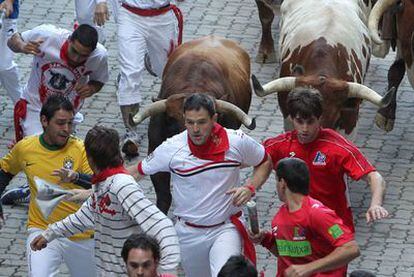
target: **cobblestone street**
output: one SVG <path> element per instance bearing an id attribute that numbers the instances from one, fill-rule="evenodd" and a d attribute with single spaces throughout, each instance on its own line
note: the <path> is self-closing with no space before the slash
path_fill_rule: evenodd
<path id="1" fill-rule="evenodd" d="M 411 224 L 414 224 L 413 204 L 414 196 L 414 131 L 413 127 L 414 109 L 414 93 L 405 77 L 398 91 L 398 110 L 394 130 L 388 134 L 374 126 L 376 107 L 369 103 L 363 103 L 360 113 L 359 128 L 356 143 L 384 177 L 387 183 L 387 190 L 384 206 L 391 213 L 389 218 L 370 225 L 365 223 L 365 215 L 370 199 L 370 191 L 363 181 L 350 182 L 350 197 L 356 223 L 356 238 L 361 250 L 361 256 L 351 263 L 349 272 L 355 269 L 366 269 L 380 276 L 414 276 L 414 230 Z M 279 64 L 258 64 L 254 61 L 260 41 L 261 29 L 256 5 L 253 0 L 186 0 L 178 4 L 184 14 L 184 42 L 199 37 L 212 34 L 225 37 L 236 41 L 248 52 L 251 58 L 252 71 L 263 84 L 278 76 Z M 116 30 L 115 25 L 112 18 L 105 28 L 107 37 L 106 44 L 109 54 L 110 79 L 101 92 L 86 100 L 82 110 L 85 120 L 78 129 L 78 136 L 83 138 L 88 130 L 97 123 L 115 128 L 122 134 L 124 129 L 117 101 L 115 82 L 118 72 Z M 27 266 L 25 253 L 27 206 L 3 206 L 7 224 L 0 231 L 0 276 L 27 276 Z M 18 24 L 20 32 L 27 30 L 44 23 L 54 24 L 71 30 L 74 16 L 74 1 L 66 0 L 51 0 L 45 1 L 21 0 L 20 16 Z M 283 131 L 283 120 L 274 94 L 260 99 L 254 94 L 249 114 L 256 118 L 257 126 L 252 132 L 244 128 L 245 132 L 261 142 L 268 137 L 277 135 Z M 276 194 L 274 174 L 257 194 L 260 224 L 262 228 L 269 229 L 271 220 L 280 204 Z M 4 89 L 0 87 L 0 156 L 4 155 L 8 152 L 7 146 L 14 138 L 13 117 L 13 107 Z M 364 84 L 383 94 L 386 87 L 387 71 L 394 58 L 393 52 L 384 59 L 372 58 L 366 79 Z M 257 246 L 259 269 L 265 271 L 265 277 L 276 275 L 276 260 L 265 248 Z M 151 103 L 151 97 L 157 96 L 160 86 L 160 80 L 145 73 L 142 87 L 143 105 Z M 20 68 L 20 79 L 22 86 L 28 80 L 32 56 L 18 54 L 15 59 Z M 149 120 L 147 118 L 139 127 L 142 143 L 140 150 L 140 158 L 127 162 L 136 164 L 139 159 L 145 157 L 147 152 L 147 129 Z M 155 194 L 148 176 L 141 183 L 146 194 L 151 200 L 155 200 Z M 18 186 L 25 182 L 25 177 L 20 175 L 12 181 L 8 188 Z M 250 174 L 252 169 L 243 171 L 243 182 Z M 273 33 L 277 42 L 277 23 L 274 22 Z M 62 266 L 62 276 L 68 276 L 66 268 Z"/>

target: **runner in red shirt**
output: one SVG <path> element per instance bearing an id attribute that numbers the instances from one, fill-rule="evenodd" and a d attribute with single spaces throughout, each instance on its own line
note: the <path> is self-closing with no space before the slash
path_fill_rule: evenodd
<path id="1" fill-rule="evenodd" d="M 355 231 L 348 196 L 346 175 L 355 180 L 363 179 L 369 184 L 372 196 L 370 206 L 366 214 L 367 223 L 376 220 L 389 216 L 387 210 L 382 207 L 383 196 L 385 191 L 385 182 L 383 178 L 369 162 L 355 145 L 333 130 L 321 128 L 320 118 L 322 113 L 321 96 L 315 89 L 297 88 L 288 95 L 288 106 L 290 117 L 292 118 L 294 130 L 266 140 L 264 144 L 266 151 L 271 157 L 274 165 L 281 159 L 285 157 L 296 157 L 305 161 L 310 171 L 310 196 L 320 201 L 336 213 L 352 231 Z"/>
<path id="2" fill-rule="evenodd" d="M 308 196 L 309 190 L 309 171 L 304 161 L 296 158 L 284 158 L 278 162 L 276 167 L 277 179 L 277 188 L 279 199 L 284 202 L 272 222 L 272 232 L 261 232 L 257 235 L 252 235 L 253 241 L 262 245 L 278 257 L 278 269 L 277 276 L 346 276 L 347 264 L 359 255 L 359 249 L 354 239 L 354 234 L 332 210 L 326 207 L 320 202 Z"/>

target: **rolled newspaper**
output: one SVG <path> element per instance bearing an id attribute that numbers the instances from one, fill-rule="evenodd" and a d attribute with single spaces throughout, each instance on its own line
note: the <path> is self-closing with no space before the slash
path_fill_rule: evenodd
<path id="1" fill-rule="evenodd" d="M 37 189 L 37 194 L 35 200 L 43 216 L 47 219 L 56 207 L 65 197 L 69 195 L 74 195 L 69 191 L 64 189 L 54 184 L 49 183 L 44 180 L 34 176 L 35 185 Z"/>
<path id="2" fill-rule="evenodd" d="M 257 210 L 256 206 L 256 202 L 251 200 L 246 203 L 250 225 L 251 230 L 253 234 L 258 234 L 260 230 L 259 227 Z"/>

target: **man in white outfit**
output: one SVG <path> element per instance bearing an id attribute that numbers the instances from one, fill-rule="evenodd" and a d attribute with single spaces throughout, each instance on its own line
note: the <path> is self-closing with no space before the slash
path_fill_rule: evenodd
<path id="1" fill-rule="evenodd" d="M 152 70 L 157 76 L 161 76 L 164 67 L 168 57 L 177 46 L 181 44 L 182 36 L 182 25 L 183 21 L 181 13 L 177 7 L 171 4 L 169 0 L 121 0 L 122 4 L 119 10 L 118 19 L 118 35 L 119 61 L 121 73 L 120 78 L 118 94 L 118 99 L 124 124 L 126 131 L 122 141 L 122 150 L 126 155 L 135 156 L 138 152 L 136 128 L 129 125 L 129 116 L 138 112 L 140 104 L 142 100 L 141 95 L 140 88 L 145 67 L 145 57 L 149 58 Z"/>
<path id="2" fill-rule="evenodd" d="M 43 130 L 39 120 L 39 113 L 42 105 L 51 94 L 61 94 L 67 97 L 73 105 L 76 113 L 80 110 L 85 99 L 100 91 L 103 86 L 108 79 L 108 73 L 107 54 L 106 50 L 101 44 L 97 43 L 98 37 L 96 30 L 90 26 L 85 24 L 80 26 L 72 33 L 67 30 L 58 28 L 52 25 L 42 25 L 21 33 L 15 33 L 8 41 L 8 45 L 13 52 L 34 55 L 29 79 L 15 108 L 14 113 L 16 138 L 18 142 L 22 137 L 41 133 Z"/>
<path id="3" fill-rule="evenodd" d="M 17 20 L 19 13 L 19 0 L 0 0 L 0 11 L 4 12 L 3 19 L 0 19 L 0 56 L 0 83 L 4 88 L 13 102 L 14 105 L 20 98 L 21 92 L 21 87 L 19 83 L 18 72 L 17 65 L 13 62 L 14 53 L 9 49 L 7 45 L 7 41 L 13 34 L 17 32 Z"/>
<path id="4" fill-rule="evenodd" d="M 214 101 L 209 95 L 199 93 L 191 96 L 184 102 L 184 115 L 185 125 L 187 130 L 167 140 L 159 146 L 144 160 L 135 167 L 129 169 L 132 174 L 137 176 L 150 175 L 159 172 L 170 172 L 173 191 L 174 215 L 179 219 L 175 225 L 179 239 L 183 268 L 187 277 L 216 277 L 221 268 L 231 256 L 240 254 L 243 247 L 244 253 L 254 264 L 256 262 L 254 248 L 249 239 L 243 224 L 240 220 L 241 214 L 241 206 L 249 201 L 257 189 L 261 187 L 268 177 L 271 170 L 271 162 L 266 153 L 264 147 L 239 130 L 226 129 L 216 123 L 217 116 L 214 105 Z M 240 186 L 240 168 L 253 165 L 254 169 L 252 178 L 244 186 Z"/>

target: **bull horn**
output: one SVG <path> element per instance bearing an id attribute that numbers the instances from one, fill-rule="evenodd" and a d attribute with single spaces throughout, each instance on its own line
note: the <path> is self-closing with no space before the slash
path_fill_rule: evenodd
<path id="1" fill-rule="evenodd" d="M 166 110 L 166 99 L 164 99 L 143 107 L 137 114 L 133 116 L 131 115 L 129 120 L 131 125 L 131 126 L 135 126 L 139 124 L 144 120 L 149 117 L 163 112 Z"/>
<path id="2" fill-rule="evenodd" d="M 359 98 L 366 100 L 380 107 L 383 107 L 389 105 L 389 103 L 392 99 L 392 96 L 395 92 L 395 88 L 390 89 L 386 94 L 384 97 L 383 97 L 375 91 L 362 84 L 351 82 L 347 82 L 349 87 L 348 88 L 348 97 L 352 97 Z"/>
<path id="3" fill-rule="evenodd" d="M 243 125 L 250 130 L 251 130 L 255 129 L 256 125 L 255 118 L 251 119 L 245 112 L 235 105 L 226 101 L 220 100 L 216 100 L 217 111 L 222 112 L 227 112 L 231 114 L 237 118 L 239 120 L 240 120 Z"/>
<path id="4" fill-rule="evenodd" d="M 374 6 L 370 13 L 368 23 L 368 27 L 370 31 L 370 35 L 373 41 L 377 44 L 382 44 L 383 42 L 379 35 L 379 31 L 378 28 L 379 22 L 384 12 L 391 6 L 399 0 L 379 0 Z"/>
<path id="5" fill-rule="evenodd" d="M 275 93 L 282 91 L 290 91 L 295 88 L 296 78 L 297 77 L 285 77 L 279 78 L 266 84 L 262 87 L 262 86 L 258 80 L 255 75 L 252 75 L 252 81 L 254 90 L 256 95 L 260 97 L 263 97 L 270 94 Z"/>

